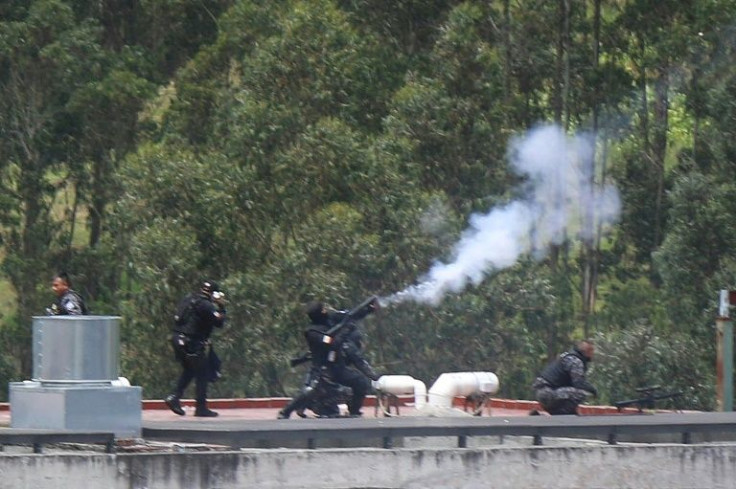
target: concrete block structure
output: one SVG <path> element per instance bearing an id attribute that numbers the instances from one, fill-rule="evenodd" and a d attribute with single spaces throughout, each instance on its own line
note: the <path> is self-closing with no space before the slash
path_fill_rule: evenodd
<path id="1" fill-rule="evenodd" d="M 10 383 L 9 390 L 12 428 L 113 432 L 118 437 L 125 438 L 140 437 L 142 420 L 142 388 L 129 385 L 127 380 L 119 376 L 119 316 L 40 316 L 33 318 L 33 380 Z"/>

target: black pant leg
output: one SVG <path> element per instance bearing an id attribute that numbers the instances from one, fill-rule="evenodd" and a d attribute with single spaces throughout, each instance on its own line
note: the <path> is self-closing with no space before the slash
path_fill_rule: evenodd
<path id="1" fill-rule="evenodd" d="M 336 373 L 335 380 L 337 383 L 350 387 L 353 391 L 352 396 L 348 403 L 348 409 L 351 414 L 355 415 L 359 414 L 364 402 L 364 400 L 370 389 L 370 381 L 365 375 L 349 368 L 340 370 Z"/>
<path id="2" fill-rule="evenodd" d="M 200 369 L 196 371 L 194 376 L 195 382 L 195 396 L 196 402 L 198 407 L 206 407 L 208 381 L 207 377 L 208 377 L 206 369 Z"/>
<path id="3" fill-rule="evenodd" d="M 190 368 L 183 367 L 182 373 L 180 375 L 177 382 L 174 394 L 179 398 L 182 398 L 185 390 L 194 377 L 194 373 Z"/>

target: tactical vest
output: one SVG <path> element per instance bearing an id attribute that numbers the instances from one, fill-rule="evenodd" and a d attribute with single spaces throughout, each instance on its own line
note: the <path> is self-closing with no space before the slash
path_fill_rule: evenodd
<path id="1" fill-rule="evenodd" d="M 562 359 L 570 355 L 580 358 L 586 371 L 588 362 L 586 358 L 576 350 L 573 350 L 562 354 L 556 359 L 545 367 L 541 372 L 540 377 L 544 378 L 551 386 L 557 388 L 559 387 L 570 386 L 572 380 L 569 373 L 562 367 Z"/>

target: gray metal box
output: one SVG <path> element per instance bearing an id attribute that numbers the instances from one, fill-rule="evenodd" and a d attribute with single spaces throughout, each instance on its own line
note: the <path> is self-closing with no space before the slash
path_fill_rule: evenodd
<path id="1" fill-rule="evenodd" d="M 141 436 L 142 424 L 142 388 L 137 386 L 91 385 L 57 386 L 43 385 L 39 382 L 10 382 L 11 427 L 25 429 L 43 429 L 87 432 L 91 431 L 112 432 L 119 438 L 136 438 Z"/>
<path id="2" fill-rule="evenodd" d="M 88 382 L 117 380 L 119 376 L 119 317 L 111 316 L 38 316 L 33 318 L 33 380 L 46 381 L 84 381 Z"/>
<path id="3" fill-rule="evenodd" d="M 127 379 L 119 378 L 119 316 L 40 316 L 33 318 L 33 381 L 9 383 L 11 414 L 11 427 L 16 428 L 90 432 L 88 431 L 111 432 L 118 437 L 140 437 L 142 428 L 142 388 L 128 385 Z"/>

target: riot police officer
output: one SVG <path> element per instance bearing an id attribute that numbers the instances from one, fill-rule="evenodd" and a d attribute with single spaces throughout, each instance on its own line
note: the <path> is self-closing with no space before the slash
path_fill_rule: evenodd
<path id="1" fill-rule="evenodd" d="M 588 395 L 597 396 L 597 390 L 586 378 L 587 365 L 592 361 L 594 353 L 594 344 L 589 340 L 582 340 L 570 351 L 564 353 L 545 367 L 533 383 L 536 398 L 544 409 L 550 414 L 554 415 L 563 414 L 576 414 L 578 405 L 584 401 Z"/>
<path id="2" fill-rule="evenodd" d="M 200 291 L 188 295 L 178 305 L 173 328 L 172 342 L 175 358 L 181 365 L 182 371 L 173 393 L 166 397 L 165 403 L 173 412 L 179 415 L 186 414 L 179 403 L 184 391 L 194 378 L 195 384 L 195 397 L 196 403 L 195 416 L 204 417 L 216 417 L 218 413 L 207 408 L 207 384 L 213 377 L 212 353 L 209 339 L 214 328 L 221 328 L 224 324 L 226 317 L 224 297 L 216 282 L 208 280 L 203 282 Z"/>
<path id="3" fill-rule="evenodd" d="M 361 411 L 366 395 L 370 392 L 371 386 L 370 381 L 376 381 L 380 378 L 363 354 L 363 336 L 357 325 L 351 325 L 344 339 L 338 341 L 337 354 L 334 362 L 328 363 L 328 367 L 331 371 L 331 378 L 339 384 L 349 386 L 352 390 L 352 395 L 348 402 L 348 412 L 351 417 L 359 417 L 363 415 Z"/>
<path id="4" fill-rule="evenodd" d="M 89 312 L 82 296 L 71 288 L 71 280 L 66 272 L 60 272 L 52 278 L 52 290 L 57 297 L 55 302 L 46 310 L 47 314 L 52 315 L 87 315 Z"/>
<path id="5" fill-rule="evenodd" d="M 308 407 L 314 410 L 319 417 L 333 417 L 339 415 L 337 405 L 338 401 L 347 396 L 350 415 L 359 415 L 365 396 L 370 388 L 370 381 L 364 377 L 378 378 L 368 362 L 362 357 L 357 329 L 357 321 L 374 312 L 378 307 L 378 298 L 371 298 L 350 311 L 338 311 L 329 309 L 324 303 L 317 301 L 311 302 L 307 307 L 307 314 L 310 319 L 310 326 L 303 332 L 310 351 L 308 357 L 311 362 L 311 367 L 301 391 L 277 416 L 281 419 L 288 418 L 293 411 L 301 414 Z M 355 365 L 364 373 L 357 372 L 349 367 Z"/>

